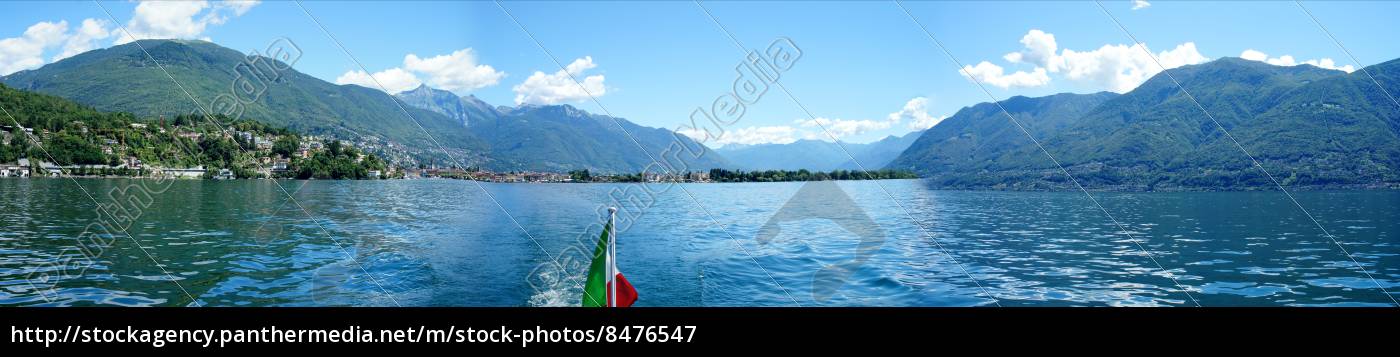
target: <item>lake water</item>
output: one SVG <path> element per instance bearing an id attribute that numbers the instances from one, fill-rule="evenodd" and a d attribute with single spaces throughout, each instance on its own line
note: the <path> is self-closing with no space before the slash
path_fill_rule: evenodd
<path id="1" fill-rule="evenodd" d="M 107 203 L 107 192 L 145 180 L 103 179 L 0 179 L 0 305 L 188 305 L 231 306 L 533 306 L 578 304 L 584 271 L 573 267 L 596 238 L 597 210 L 621 189 L 641 192 L 635 184 L 497 184 L 450 180 L 335 181 L 279 181 L 297 200 L 291 203 L 272 180 L 176 181 L 121 216 L 136 218 L 125 233 L 82 235 L 98 217 L 93 199 Z M 619 235 L 619 266 L 641 295 L 638 306 L 992 306 L 984 290 L 1004 306 L 1192 305 L 1190 299 L 1138 247 L 1080 193 L 936 191 L 913 179 L 872 182 L 844 182 L 801 194 L 804 183 L 685 184 L 623 206 L 626 214 L 641 212 Z M 1315 225 L 1278 191 L 1221 193 L 1095 193 L 1096 197 L 1203 306 L 1383 306 L 1391 302 Z M 1297 192 L 1298 199 L 1387 290 L 1400 292 L 1400 191 Z"/>

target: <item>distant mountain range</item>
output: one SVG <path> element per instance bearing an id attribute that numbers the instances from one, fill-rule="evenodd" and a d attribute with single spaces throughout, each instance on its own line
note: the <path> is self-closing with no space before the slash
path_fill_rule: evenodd
<path id="1" fill-rule="evenodd" d="M 914 142 L 922 132 L 907 133 L 902 136 L 890 136 L 875 142 L 862 144 L 842 142 L 842 146 L 826 141 L 805 139 L 785 144 L 758 144 L 752 145 L 732 144 L 724 146 L 716 150 L 733 164 L 733 168 L 747 170 L 797 170 L 804 169 L 820 171 L 829 171 L 839 169 L 852 170 L 861 167 L 870 170 L 876 170 L 884 167 Z"/>
<path id="2" fill-rule="evenodd" d="M 1199 102 L 1284 185 L 1318 187 L 1393 186 L 1400 182 L 1400 110 L 1361 70 L 1351 74 L 1307 65 L 1284 67 L 1235 58 L 1225 58 L 1202 64 L 1176 68 L 1169 71 Z M 1014 97 L 1001 102 L 1084 186 L 1099 189 L 1146 190 L 1250 189 L 1274 186 L 1163 72 L 1122 96 L 1104 93 L 1086 95 L 1064 94 L 1038 98 Z M 965 108 L 927 132 L 890 164 L 892 168 L 914 169 L 938 188 L 1060 189 L 1073 188 L 1062 173 L 993 104 L 985 103 Z M 1400 93 L 1400 59 L 1364 68 L 1392 93 Z"/>
<path id="3" fill-rule="evenodd" d="M 1400 186 L 1400 108 L 1364 74 L 1368 72 L 1392 94 L 1400 94 L 1400 59 L 1348 73 L 1305 65 L 1283 67 L 1230 57 L 1160 73 L 1129 93 L 1060 94 L 1037 98 L 1013 97 L 999 103 L 1085 186 L 1095 189 L 1149 190 L 1244 189 L 1273 186 L 1198 107 L 1182 94 L 1166 73 L 1177 78 L 1226 129 L 1285 185 L 1323 187 Z M 464 97 L 425 86 L 395 95 L 354 85 L 335 85 L 288 68 L 256 101 L 246 104 L 243 117 L 309 134 L 349 138 L 378 138 L 412 150 L 421 158 L 447 163 L 423 131 L 430 133 L 458 160 L 497 171 L 519 170 L 560 171 L 587 169 L 603 173 L 638 172 L 676 141 L 695 148 L 696 142 L 665 129 L 641 126 L 624 119 L 592 114 L 569 105 L 495 107 L 472 96 Z M 689 161 L 687 169 L 808 170 L 855 169 L 851 156 L 867 168 L 913 169 L 938 188 L 1001 189 L 1072 189 L 1063 175 L 992 102 L 966 107 L 931 129 L 866 144 L 845 144 L 850 156 L 827 142 L 806 140 L 780 145 L 726 146 Z M 235 89 L 236 67 L 250 58 L 270 62 L 204 41 L 143 40 L 76 55 L 39 68 L 0 77 L 0 82 L 17 89 L 54 95 L 106 112 L 131 112 L 144 120 L 196 112 L 189 95 L 205 104 Z M 162 65 L 168 74 L 147 57 L 146 51 Z"/>
<path id="4" fill-rule="evenodd" d="M 499 171 L 511 170 L 560 171 L 583 169 L 607 173 L 638 172 L 656 160 L 672 160 L 677 157 L 684 159 L 687 172 L 730 167 L 724 158 L 687 137 L 663 129 L 641 126 L 624 119 L 589 113 L 570 105 L 524 105 L 517 107 L 494 107 L 472 96 L 460 97 L 450 92 L 421 86 L 416 89 L 397 94 L 405 103 L 459 120 L 473 137 L 481 139 L 490 149 L 486 166 Z M 674 141 L 688 148 L 700 148 L 707 151 L 698 158 L 685 154 L 663 159 L 662 155 Z"/>
<path id="5" fill-rule="evenodd" d="M 424 87 L 392 96 L 378 90 L 354 85 L 335 85 L 288 68 L 257 100 L 247 104 L 242 117 L 289 128 L 304 133 L 350 138 L 369 136 L 385 139 L 414 149 L 441 164 L 443 155 L 424 134 L 425 130 L 466 165 L 479 165 L 497 171 L 520 170 L 559 171 L 586 169 L 605 173 L 638 172 L 652 162 L 647 153 L 661 161 L 661 153 L 675 141 L 694 148 L 700 145 L 668 130 L 640 126 L 623 119 L 591 114 L 567 105 L 507 107 L 495 108 L 471 96 L 462 99 L 453 93 Z M 38 68 L 0 77 L 0 81 L 15 88 L 63 97 L 105 111 L 133 113 L 142 117 L 196 113 L 196 107 L 184 90 L 206 105 L 234 88 L 237 66 L 249 58 L 243 53 L 208 42 L 188 40 L 145 40 L 84 53 Z M 710 152 L 688 162 L 688 168 L 697 171 L 730 166 L 720 155 Z M 146 56 L 147 51 L 170 73 L 169 77 Z"/>

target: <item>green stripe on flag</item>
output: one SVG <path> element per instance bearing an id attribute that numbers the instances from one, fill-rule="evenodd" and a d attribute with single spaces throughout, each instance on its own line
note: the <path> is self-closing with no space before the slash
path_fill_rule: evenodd
<path id="1" fill-rule="evenodd" d="M 607 249 L 611 226 L 611 221 L 605 227 L 596 247 L 593 259 L 588 272 L 582 302 L 582 307 L 606 307 L 607 289 Z"/>

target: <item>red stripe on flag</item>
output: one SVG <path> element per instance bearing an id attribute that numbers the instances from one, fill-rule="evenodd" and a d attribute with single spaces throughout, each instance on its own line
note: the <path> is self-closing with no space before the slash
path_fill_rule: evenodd
<path id="1" fill-rule="evenodd" d="M 620 272 L 610 284 L 617 282 L 617 307 L 629 307 L 638 299 L 638 293 L 634 288 Z M 609 285 L 608 294 L 608 300 L 612 302 L 612 292 L 611 285 Z"/>

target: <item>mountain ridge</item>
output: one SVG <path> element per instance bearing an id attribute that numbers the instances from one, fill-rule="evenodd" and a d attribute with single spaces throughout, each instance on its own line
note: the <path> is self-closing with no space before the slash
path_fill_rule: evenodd
<path id="1" fill-rule="evenodd" d="M 704 147 L 668 130 L 641 126 L 624 119 L 591 114 L 570 105 L 495 107 L 473 96 L 461 97 L 425 86 L 395 95 L 354 84 L 336 85 L 300 72 L 285 63 L 268 57 L 251 56 L 210 42 L 194 40 L 141 40 L 126 44 L 89 51 L 38 68 L 0 77 L 0 81 L 18 89 L 53 95 L 109 112 L 129 112 L 141 117 L 172 116 L 207 111 L 212 100 L 234 88 L 237 66 L 249 60 L 264 61 L 287 69 L 273 80 L 266 81 L 264 93 L 243 107 L 242 116 L 308 134 L 379 139 L 410 151 L 421 160 L 460 163 L 497 170 L 565 171 L 583 168 L 605 173 L 639 172 L 652 163 L 647 154 L 658 157 L 673 141 L 690 148 Z M 720 155 L 706 149 L 703 154 L 686 162 L 694 172 L 729 166 Z M 627 135 L 631 134 L 648 151 L 644 155 Z M 202 109 L 193 104 L 189 96 L 200 99 Z M 437 149 L 440 143 L 447 152 Z"/>
<path id="2" fill-rule="evenodd" d="M 1271 188 L 1272 184 L 1234 144 L 1237 139 L 1281 184 L 1311 187 L 1395 186 L 1400 179 L 1393 168 L 1400 166 L 1400 112 L 1361 72 L 1349 73 L 1308 65 L 1278 66 L 1236 58 L 1224 58 L 1206 63 L 1176 68 L 1157 74 L 1133 90 L 1095 105 L 1092 109 L 1068 108 L 1026 114 L 1023 121 L 1035 123 L 1048 116 L 1059 116 L 1065 125 L 1031 129 L 1046 149 L 1087 188 L 1114 190 L 1225 190 Z M 992 156 L 971 156 L 932 145 L 939 139 L 950 142 L 957 136 L 986 134 L 988 128 L 957 127 L 970 120 L 963 110 L 929 132 L 896 160 L 896 166 L 917 170 L 935 187 L 986 189 L 1073 189 L 1071 182 L 1023 136 L 984 144 L 1006 148 Z M 1396 88 L 1400 60 L 1366 67 L 1386 89 Z M 1220 132 L 1217 122 L 1233 136 L 1234 140 Z M 1178 81 L 1192 95 L 1188 98 L 1177 86 Z M 1195 102 L 1204 107 L 1210 116 L 1203 114 Z"/>
<path id="3" fill-rule="evenodd" d="M 274 80 L 258 82 L 266 87 L 256 99 L 243 105 L 241 116 L 309 134 L 384 139 L 411 148 L 432 148 L 424 130 L 431 132 L 438 142 L 468 162 L 478 161 L 472 154 L 482 151 L 481 142 L 463 132 L 450 129 L 458 126 L 456 122 L 440 114 L 410 107 L 400 108 L 392 97 L 380 91 L 355 85 L 336 85 L 302 73 L 273 58 L 246 55 L 210 42 L 191 40 L 140 40 L 129 43 L 85 52 L 35 69 L 17 72 L 3 77 L 0 81 L 17 88 L 66 98 L 104 111 L 127 112 L 146 117 L 171 116 L 211 110 L 211 105 L 221 95 L 230 94 L 239 75 L 234 68 L 249 60 L 267 61 L 285 67 Z M 422 156 L 442 156 L 438 150 L 417 149 Z M 200 101 L 198 107 L 191 100 L 191 96 Z"/>

